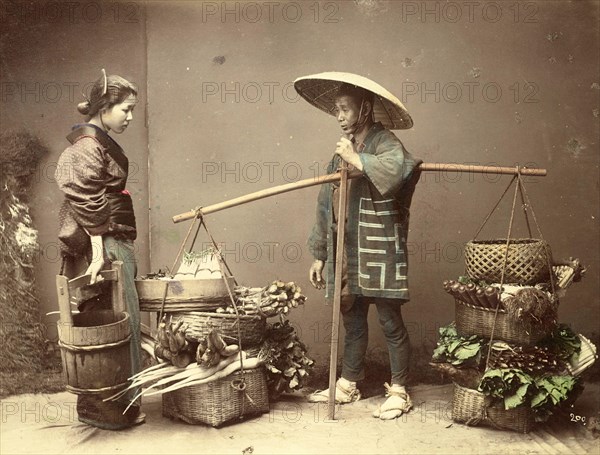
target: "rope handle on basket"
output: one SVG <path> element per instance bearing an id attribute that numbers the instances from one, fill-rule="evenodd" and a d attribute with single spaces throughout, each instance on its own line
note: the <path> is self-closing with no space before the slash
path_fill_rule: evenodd
<path id="1" fill-rule="evenodd" d="M 216 251 L 219 251 L 219 248 L 216 242 L 212 236 L 209 232 L 204 219 L 201 209 L 197 209 L 191 223 L 189 228 L 181 244 L 178 252 L 174 261 L 171 274 L 171 278 L 174 274 L 174 270 L 183 252 L 185 245 L 187 242 L 194 226 L 197 221 L 200 220 L 200 224 L 197 226 L 195 234 L 190 247 L 189 251 L 192 251 L 200 229 L 203 225 L 210 239 L 212 244 Z M 234 278 L 234 283 L 238 285 L 237 281 L 234 276 L 225 260 L 221 254 L 221 258 L 230 277 Z"/>
<path id="2" fill-rule="evenodd" d="M 225 272 L 225 268 L 229 269 L 223 257 L 220 249 L 219 249 L 204 220 L 201 216 L 201 210 L 199 209 L 196 215 L 201 217 L 201 221 L 200 225 L 203 226 L 206 232 L 216 249 L 216 253 L 220 268 L 222 278 L 226 287 L 228 294 L 235 312 L 236 317 L 237 333 L 239 350 L 240 368 L 241 376 L 242 376 L 241 380 L 245 382 L 245 376 L 242 353 L 243 349 L 241 337 L 241 320 L 236 301 L 226 275 Z"/>
<path id="3" fill-rule="evenodd" d="M 508 190 L 512 184 L 516 180 L 515 190 L 512 205 L 506 242 L 506 250 L 504 256 L 501 275 L 500 286 L 500 293 L 502 292 L 508 260 L 509 249 L 517 199 L 517 195 L 520 191 L 522 200 L 523 201 L 527 200 L 527 204 L 530 208 L 541 240 L 544 240 L 532 206 L 531 206 L 529 198 L 525 191 L 520 169 L 517 165 L 517 172 L 504 192 L 501 197 L 475 235 L 475 239 Z M 490 340 L 486 359 L 485 370 L 489 370 L 489 364 L 491 356 L 492 347 L 498 314 L 501 305 L 499 304 L 495 307 L 493 323 L 490 335 Z M 552 270 L 548 255 L 547 256 L 547 264 L 549 269 L 549 273 L 552 292 L 554 294 L 555 289 L 552 274 Z M 523 208 L 527 219 L 526 205 L 524 203 Z M 529 222 L 527 222 L 528 226 L 529 229 Z"/>
<path id="4" fill-rule="evenodd" d="M 242 393 L 241 398 L 242 396 L 242 402 L 241 404 L 239 418 L 242 418 L 245 414 L 245 408 L 246 404 L 245 402 L 246 398 L 253 406 L 257 406 L 255 402 L 250 396 L 247 391 L 247 384 L 245 378 L 241 377 L 243 378 L 233 379 L 230 383 L 231 387 L 235 390 Z"/>
<path id="5" fill-rule="evenodd" d="M 521 198 L 522 206 L 528 230 L 529 236 L 532 237 L 532 233 L 528 215 L 528 209 L 530 209 L 540 238 L 543 239 L 543 236 L 532 206 L 526 191 L 521 172 L 521 168 L 517 165 L 515 175 L 514 175 L 506 188 L 492 209 L 485 218 L 484 220 L 477 230 L 473 238 L 475 240 L 496 210 L 506 194 L 512 185 L 516 181 L 517 189 L 519 191 Z M 514 214 L 516 199 L 513 202 L 512 212 Z"/>

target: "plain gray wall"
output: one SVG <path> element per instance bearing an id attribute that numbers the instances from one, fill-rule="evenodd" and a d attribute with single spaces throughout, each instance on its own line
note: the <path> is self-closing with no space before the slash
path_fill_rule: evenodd
<path id="1" fill-rule="evenodd" d="M 2 82 L 84 81 L 96 79 L 101 67 L 146 84 L 132 129 L 118 139 L 140 167 L 138 183 L 132 184 L 141 234 L 139 245 L 142 272 L 171 266 L 189 223 L 173 224 L 172 215 L 255 191 L 315 175 L 330 158 L 340 134 L 335 120 L 297 97 L 290 84 L 296 77 L 331 70 L 355 72 L 371 78 L 403 99 L 416 125 L 410 130 L 396 132 L 408 150 L 425 161 L 539 167 L 548 169 L 548 177 L 525 180 L 544 237 L 550 242 L 555 258 L 579 257 L 589 270 L 583 281 L 573 286 L 561 303 L 560 318 L 582 333 L 597 334 L 599 317 L 598 170 L 598 2 L 479 2 L 472 11 L 462 2 L 381 2 L 302 2 L 280 3 L 148 2 L 145 20 L 125 23 L 106 12 L 99 24 L 58 22 L 14 29 L 3 41 Z M 471 238 L 511 178 L 450 173 L 424 174 L 413 199 L 410 235 L 410 280 L 412 299 L 403 312 L 414 345 L 430 345 L 437 340 L 437 328 L 454 319 L 454 305 L 440 283 L 464 273 L 461 246 Z M 330 311 L 320 293 L 310 288 L 306 274 L 312 260 L 305 243 L 313 221 L 317 189 L 312 187 L 206 216 L 208 225 L 217 241 L 223 243 L 230 266 L 241 283 L 256 286 L 277 278 L 300 283 L 308 297 L 306 305 L 289 315 L 318 360 L 327 361 Z M 49 143 L 54 161 L 66 143 L 64 137 L 77 117 L 74 102 L 36 103 L 2 97 L 2 127 L 25 125 Z M 43 244 L 56 241 L 56 215 L 60 196 L 52 183 L 37 184 L 33 212 Z M 43 313 L 55 308 L 53 283 L 58 264 L 42 262 L 38 271 Z M 507 235 L 511 192 L 479 238 L 495 238 Z M 384 343 L 372 313 L 372 347 L 382 352 Z M 519 212 L 515 237 L 528 236 Z M 145 159 L 149 159 L 149 177 L 146 183 Z M 201 233 L 198 242 L 206 246 L 208 239 Z M 147 130 L 143 114 L 147 100 Z"/>
<path id="2" fill-rule="evenodd" d="M 147 157 L 148 153 L 146 121 L 146 56 L 144 8 L 127 3 L 119 6 L 113 3 L 72 3 L 70 8 L 57 2 L 3 2 L 0 79 L 1 83 L 0 117 L 2 130 L 24 129 L 39 137 L 48 146 L 49 152 L 40 163 L 34 177 L 31 201 L 31 212 L 35 225 L 39 231 L 40 253 L 36 262 L 36 281 L 41 306 L 40 311 L 48 339 L 57 340 L 56 323 L 58 315 L 46 316 L 47 312 L 58 311 L 55 287 L 55 277 L 61 266 L 58 250 L 58 212 L 63 197 L 56 184 L 54 174 L 59 156 L 69 144 L 66 138 L 74 124 L 83 122 L 84 118 L 76 109 L 78 103 L 83 101 L 82 91 L 91 86 L 101 75 L 101 69 L 105 68 L 108 74 L 118 74 L 133 82 L 140 88 L 139 103 L 134 112 L 134 120 L 125 133 L 113 136 L 123 148 L 130 161 L 130 177 L 127 187 L 132 194 L 138 228 L 137 250 L 139 270 L 144 274 L 149 270 Z"/>
<path id="3" fill-rule="evenodd" d="M 439 16 L 424 14 L 419 2 L 377 2 L 388 11 L 367 10 L 354 2 L 321 3 L 317 21 L 312 3 L 298 3 L 286 10 L 261 6 L 262 20 L 255 22 L 259 9 L 241 4 L 207 3 L 200 5 L 185 2 L 166 5 L 152 3 L 148 9 L 148 76 L 152 263 L 155 268 L 170 265 L 189 224 L 173 225 L 170 216 L 295 179 L 314 176 L 315 162 L 323 166 L 330 158 L 340 133 L 335 120 L 298 98 L 289 84 L 299 76 L 330 70 L 357 72 L 375 80 L 405 100 L 416 127 L 397 133 L 409 151 L 427 161 L 547 167 L 549 176 L 527 180 L 527 189 L 541 227 L 557 258 L 577 256 L 590 268 L 586 279 L 569 290 L 560 310 L 561 319 L 583 332 L 598 331 L 598 144 L 597 89 L 591 86 L 598 78 L 597 33 L 598 5 L 591 3 L 544 2 L 521 5 L 518 13 L 505 8 L 498 22 L 493 5 L 451 23 L 452 11 L 439 9 Z M 436 342 L 438 327 L 454 319 L 453 300 L 442 290 L 441 281 L 462 275 L 465 266 L 457 253 L 473 235 L 508 183 L 511 177 L 424 174 L 412 204 L 410 275 L 412 300 L 403 312 L 415 345 Z M 300 282 L 309 298 L 304 308 L 292 311 L 290 318 L 302 330 L 302 336 L 321 360 L 327 357 L 331 308 L 324 305 L 322 294 L 310 288 L 306 274 L 312 260 L 305 243 L 313 221 L 317 189 L 312 187 L 206 216 L 207 222 L 217 241 L 224 243 L 232 270 L 243 284 L 262 285 L 275 278 Z M 506 236 L 509 218 L 511 193 L 479 238 Z M 385 345 L 371 314 L 373 346 L 378 349 Z M 527 236 L 521 215 L 515 228 L 517 237 Z M 417 7 L 418 13 L 408 15 L 407 3 Z M 301 250 L 301 258 L 295 258 L 296 244 Z"/>

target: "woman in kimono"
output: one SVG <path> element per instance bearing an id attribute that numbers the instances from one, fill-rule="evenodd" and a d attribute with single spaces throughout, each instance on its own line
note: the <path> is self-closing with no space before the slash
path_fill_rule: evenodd
<path id="1" fill-rule="evenodd" d="M 133 242 L 136 237 L 136 225 L 131 196 L 126 189 L 128 173 L 128 159 L 121 148 L 108 132 L 119 134 L 126 130 L 133 117 L 133 111 L 137 102 L 137 90 L 133 84 L 119 76 L 108 75 L 102 70 L 103 75 L 93 85 L 88 99 L 78 105 L 78 111 L 86 117 L 85 123 L 75 125 L 67 138 L 71 144 L 60 156 L 55 176 L 59 187 L 65 198 L 59 213 L 60 225 L 59 239 L 63 260 L 62 273 L 72 276 L 84 273 L 91 275 L 91 285 L 101 280 L 100 271 L 115 261 L 122 261 L 126 311 L 129 313 L 131 325 L 131 374 L 137 373 L 141 367 L 140 332 L 140 315 L 138 297 L 135 285 L 136 265 Z M 86 408 L 94 407 L 94 399 L 89 396 L 78 395 L 79 419 L 92 425 L 107 427 L 111 424 L 83 416 L 98 414 L 100 407 L 95 405 L 95 413 Z M 133 406 L 128 416 L 127 425 L 143 422 L 145 415 L 139 411 L 139 406 Z M 90 300 L 79 304 L 79 311 L 89 311 L 100 309 L 97 301 Z"/>

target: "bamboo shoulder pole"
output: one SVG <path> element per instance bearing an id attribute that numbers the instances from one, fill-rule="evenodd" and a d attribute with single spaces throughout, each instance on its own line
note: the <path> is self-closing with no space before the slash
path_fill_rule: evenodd
<path id="1" fill-rule="evenodd" d="M 173 222 L 177 223 L 192 219 L 196 216 L 199 210 L 205 215 L 248 203 L 257 200 L 299 189 L 323 184 L 340 180 L 341 176 L 340 172 L 302 180 L 262 190 L 215 204 L 203 207 L 173 216 Z M 419 170 L 429 172 L 459 172 L 493 174 L 503 174 L 514 175 L 518 172 L 516 167 L 481 166 L 473 165 L 463 165 L 448 163 L 423 163 L 419 166 Z M 534 169 L 522 168 L 518 170 L 522 175 L 533 176 L 546 176 L 546 169 Z M 348 179 L 360 177 L 362 173 L 358 171 L 353 171 L 348 173 Z"/>

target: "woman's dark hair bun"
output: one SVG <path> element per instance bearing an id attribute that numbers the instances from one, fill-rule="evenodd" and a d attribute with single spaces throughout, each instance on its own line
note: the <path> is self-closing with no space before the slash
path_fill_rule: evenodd
<path id="1" fill-rule="evenodd" d="M 79 112 L 83 115 L 88 115 L 90 111 L 91 105 L 89 99 L 78 104 L 77 108 Z"/>

